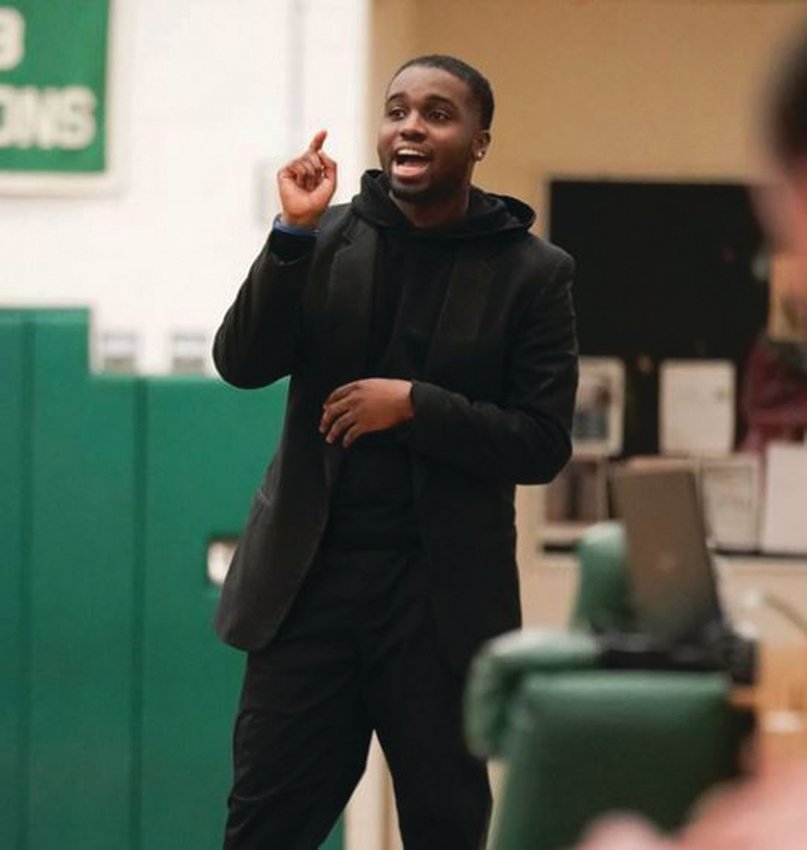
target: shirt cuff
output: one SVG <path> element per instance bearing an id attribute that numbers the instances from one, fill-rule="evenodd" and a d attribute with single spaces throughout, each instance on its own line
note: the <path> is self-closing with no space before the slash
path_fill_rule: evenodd
<path id="1" fill-rule="evenodd" d="M 291 235 L 309 238 L 316 238 L 319 232 L 319 228 L 308 228 L 291 225 L 284 223 L 280 214 L 277 214 L 273 222 L 273 229 L 278 230 L 284 233 Z"/>
<path id="2" fill-rule="evenodd" d="M 288 263 L 297 260 L 310 253 L 316 244 L 316 231 L 299 228 L 279 223 L 277 217 L 269 236 L 269 246 L 271 251 L 281 262 Z"/>

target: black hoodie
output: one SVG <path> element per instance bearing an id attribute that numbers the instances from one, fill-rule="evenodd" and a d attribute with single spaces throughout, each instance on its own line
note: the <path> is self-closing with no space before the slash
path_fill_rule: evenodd
<path id="1" fill-rule="evenodd" d="M 388 181 L 380 171 L 368 171 L 363 175 L 360 193 L 352 199 L 353 212 L 377 229 L 379 238 L 365 376 L 415 380 L 421 377 L 435 325 L 441 312 L 458 247 L 471 240 L 512 239 L 524 234 L 535 220 L 532 209 L 516 199 L 489 194 L 472 187 L 467 216 L 443 228 L 416 228 L 390 198 Z M 419 544 L 413 505 L 409 450 L 390 432 L 379 432 L 361 437 L 345 454 L 332 498 L 330 520 L 323 545 L 341 549 L 364 548 L 411 548 Z"/>

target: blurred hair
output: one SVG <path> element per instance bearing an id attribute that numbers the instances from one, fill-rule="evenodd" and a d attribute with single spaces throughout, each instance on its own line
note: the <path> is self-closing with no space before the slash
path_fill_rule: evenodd
<path id="1" fill-rule="evenodd" d="M 438 54 L 431 54 L 417 57 L 407 61 L 394 74 L 392 80 L 405 69 L 415 66 L 436 68 L 446 71 L 466 84 L 470 90 L 479 113 L 480 122 L 483 129 L 488 130 L 491 126 L 494 109 L 494 100 L 492 90 L 488 81 L 478 70 L 461 60 L 453 56 Z"/>
<path id="2" fill-rule="evenodd" d="M 773 78 L 769 93 L 767 132 L 769 144 L 775 157 L 787 168 L 807 158 L 807 28 L 802 27 L 796 39 L 792 41 Z"/>

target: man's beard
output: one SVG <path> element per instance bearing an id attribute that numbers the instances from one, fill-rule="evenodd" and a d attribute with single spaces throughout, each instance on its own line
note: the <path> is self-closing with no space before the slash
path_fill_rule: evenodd
<path id="1" fill-rule="evenodd" d="M 458 192 L 462 185 L 463 180 L 446 181 L 422 187 L 409 186 L 396 184 L 392 178 L 388 177 L 390 188 L 390 194 L 397 200 L 417 206 L 427 206 L 445 200 Z"/>

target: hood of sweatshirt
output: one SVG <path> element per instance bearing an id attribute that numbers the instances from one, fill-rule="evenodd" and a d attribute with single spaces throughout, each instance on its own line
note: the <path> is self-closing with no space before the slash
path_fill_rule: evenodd
<path id="1" fill-rule="evenodd" d="M 389 182 L 380 170 L 367 170 L 362 177 L 360 191 L 352 200 L 351 205 L 357 215 L 376 227 L 400 232 L 411 238 L 434 240 L 464 240 L 497 236 L 527 231 L 535 221 L 535 214 L 531 207 L 515 198 L 485 192 L 475 187 L 471 188 L 468 213 L 461 219 L 446 227 L 432 228 L 418 228 L 414 226 L 389 196 Z"/>

